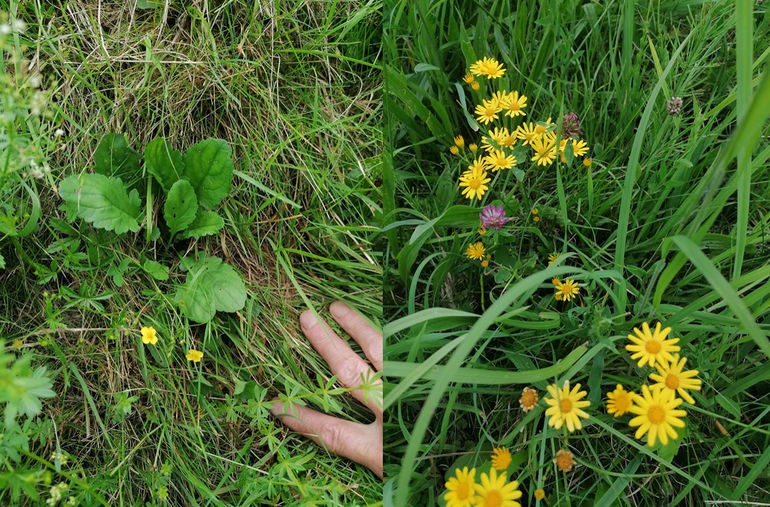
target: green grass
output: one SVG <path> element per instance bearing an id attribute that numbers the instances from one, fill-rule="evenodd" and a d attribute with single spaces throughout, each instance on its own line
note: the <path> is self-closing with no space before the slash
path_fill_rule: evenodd
<path id="1" fill-rule="evenodd" d="M 65 481 L 81 505 L 153 505 L 163 503 L 159 491 L 165 488 L 168 505 L 360 505 L 381 503 L 381 484 L 371 471 L 330 454 L 280 425 L 268 412 L 268 400 L 284 393 L 291 399 L 336 414 L 367 421 L 369 413 L 335 384 L 328 388 L 330 370 L 300 333 L 297 316 L 309 304 L 325 316 L 328 303 L 341 298 L 375 321 L 381 317 L 381 257 L 374 245 L 374 217 L 381 212 L 381 78 L 378 62 L 381 10 L 377 1 L 251 3 L 230 1 L 183 7 L 171 1 L 144 11 L 124 2 L 0 3 L 0 8 L 26 20 L 27 60 L 43 75 L 44 87 L 52 92 L 45 127 L 64 129 L 64 136 L 50 140 L 50 177 L 35 182 L 43 214 L 36 231 L 28 237 L 0 242 L 7 269 L 0 271 L 0 338 L 21 340 L 34 365 L 46 365 L 53 375 L 55 397 L 45 402 L 20 463 L 3 458 L 3 474 L 31 473 L 31 485 L 44 503 L 50 486 Z M 183 149 L 207 137 L 220 137 L 232 145 L 236 172 L 231 193 L 219 210 L 226 223 L 221 234 L 194 242 L 147 241 L 145 229 L 122 238 L 64 218 L 55 187 L 63 177 L 89 169 L 98 139 L 107 132 L 122 132 L 137 150 L 158 135 Z M 245 308 L 237 314 L 219 314 L 208 326 L 187 323 L 173 301 L 174 285 L 184 281 L 178 267 L 180 256 L 195 252 L 219 256 L 242 272 L 249 292 Z M 171 280 L 157 282 L 138 269 L 128 268 L 119 284 L 113 268 L 126 259 L 151 258 L 171 268 Z M 161 336 L 157 347 L 142 346 L 138 328 L 152 324 Z M 205 353 L 200 365 L 186 362 L 185 353 L 191 345 Z M 61 468 L 50 456 L 60 449 L 69 459 Z M 157 224 L 162 210 L 157 201 L 148 214 Z M 10 504 L 9 490 L 0 491 L 0 503 Z M 117 412 L 132 400 L 127 416 Z"/>
<path id="2" fill-rule="evenodd" d="M 393 158 L 386 161 L 385 215 L 385 373 L 386 505 L 434 505 L 443 493 L 446 476 L 456 466 L 482 466 L 493 446 L 507 445 L 514 456 L 511 478 L 520 481 L 524 504 L 534 504 L 533 490 L 543 486 L 551 504 L 650 505 L 699 505 L 708 501 L 763 502 L 768 486 L 768 326 L 768 172 L 767 109 L 770 93 L 767 5 L 750 2 L 617 2 L 606 5 L 580 1 L 468 2 L 423 0 L 385 3 L 385 137 Z M 467 143 L 481 141 L 470 112 L 485 94 L 475 94 L 460 80 L 470 64 L 483 56 L 497 57 L 508 69 L 500 87 L 526 94 L 528 122 L 577 112 L 594 161 L 591 166 L 555 164 L 544 168 L 521 162 L 522 182 L 508 173 L 495 175 L 482 202 L 465 200 L 457 189 L 457 177 L 467 164 L 448 153 L 454 135 L 463 134 Z M 605 414 L 606 393 L 619 383 L 638 389 L 649 371 L 632 364 L 623 347 L 633 326 L 659 320 L 672 327 L 690 367 L 698 369 L 704 386 L 687 415 L 687 429 L 676 445 L 658 451 L 634 439 L 625 417 L 615 419 Z M 517 406 L 522 386 L 535 386 L 543 398 L 546 384 L 569 379 L 586 385 L 593 406 L 584 430 L 566 436 L 546 427 L 542 407 L 526 415 Z M 504 205 L 512 221 L 492 250 L 494 260 L 486 271 L 463 255 L 468 245 L 478 240 L 478 209 L 493 202 Z M 581 283 L 581 297 L 574 303 L 556 303 L 550 279 L 572 277 Z M 550 461 L 561 446 L 574 452 L 580 465 L 564 478 Z M 685 99 L 681 116 L 668 116 L 665 103 L 675 95 Z M 546 269 L 548 254 L 564 253 L 557 264 Z M 533 222 L 531 209 L 538 208 L 541 221 Z"/>

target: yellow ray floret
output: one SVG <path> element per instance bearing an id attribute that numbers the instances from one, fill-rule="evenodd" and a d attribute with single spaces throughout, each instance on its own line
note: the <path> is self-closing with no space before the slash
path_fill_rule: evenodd
<path id="1" fill-rule="evenodd" d="M 501 150 L 494 150 L 484 158 L 485 166 L 493 172 L 504 169 L 509 169 L 515 166 L 517 162 L 515 156 L 511 154 L 507 155 Z"/>
<path id="2" fill-rule="evenodd" d="M 657 383 L 655 385 L 667 390 L 677 393 L 688 403 L 695 404 L 695 401 L 687 390 L 701 390 L 701 381 L 695 377 L 700 373 L 696 370 L 683 371 L 687 358 L 681 358 L 676 354 L 671 362 L 666 362 L 658 363 L 656 367 L 658 373 L 650 373 L 649 378 Z"/>
<path id="3" fill-rule="evenodd" d="M 634 438 L 641 439 L 643 435 L 647 434 L 647 444 L 653 447 L 657 439 L 664 445 L 668 444 L 669 437 L 675 439 L 679 436 L 674 428 L 685 428 L 685 423 L 680 419 L 686 415 L 685 410 L 678 410 L 677 407 L 682 403 L 681 399 L 675 397 L 673 391 L 661 389 L 658 385 L 651 389 L 646 385 L 642 385 L 642 395 L 634 395 L 634 405 L 630 408 L 630 412 L 638 415 L 628 422 L 631 427 L 638 427 Z"/>
<path id="4" fill-rule="evenodd" d="M 527 114 L 523 110 L 526 106 L 527 97 L 523 95 L 519 95 L 518 91 L 513 91 L 505 96 L 503 103 L 503 108 L 505 111 L 505 115 L 510 117 L 523 116 Z"/>
<path id="5" fill-rule="evenodd" d="M 485 252 L 485 248 L 482 242 L 477 242 L 474 244 L 469 245 L 466 251 L 466 256 L 471 259 L 478 260 L 482 260 L 484 256 Z"/>
<path id="6" fill-rule="evenodd" d="M 545 398 L 545 401 L 549 406 L 545 413 L 549 417 L 548 424 L 558 430 L 564 425 L 571 432 L 582 429 L 581 417 L 586 419 L 590 416 L 582 409 L 590 406 L 589 400 L 580 400 L 587 395 L 587 391 L 580 391 L 581 384 L 576 384 L 574 388 L 570 391 L 568 380 L 562 388 L 557 388 L 555 384 L 549 385 L 547 389 L 550 396 Z"/>
<path id="7" fill-rule="evenodd" d="M 489 183 L 492 179 L 487 177 L 487 172 L 482 168 L 478 169 L 474 160 L 474 165 L 467 171 L 461 174 L 459 186 L 463 189 L 461 194 L 469 199 L 477 197 L 481 198 L 488 189 L 487 183 Z"/>
<path id="8" fill-rule="evenodd" d="M 481 104 L 477 105 L 475 109 L 475 113 L 478 121 L 484 124 L 488 124 L 498 119 L 499 118 L 497 113 L 501 111 L 494 102 L 487 100 L 483 100 Z"/>
<path id="9" fill-rule="evenodd" d="M 508 448 L 505 447 L 493 448 L 493 453 L 491 457 L 491 463 L 493 468 L 499 471 L 503 471 L 507 469 L 510 464 L 511 464 L 512 460 L 511 454 Z"/>
<path id="10" fill-rule="evenodd" d="M 634 334 L 629 334 L 628 337 L 632 344 L 626 346 L 626 350 L 632 353 L 631 360 L 638 360 L 638 366 L 643 367 L 646 363 L 653 367 L 657 364 L 673 361 L 673 353 L 680 351 L 680 347 L 676 345 L 680 339 L 666 339 L 671 330 L 670 326 L 661 330 L 661 322 L 657 323 L 653 333 L 648 324 L 644 322 L 641 330 L 634 328 Z"/>
<path id="11" fill-rule="evenodd" d="M 478 76 L 485 76 L 490 80 L 502 77 L 504 74 L 506 69 L 494 58 L 485 57 L 482 59 L 477 61 L 469 67 L 471 74 Z"/>

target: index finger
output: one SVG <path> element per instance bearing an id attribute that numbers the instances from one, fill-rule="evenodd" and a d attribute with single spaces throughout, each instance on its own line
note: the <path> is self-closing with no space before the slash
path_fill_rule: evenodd
<path id="1" fill-rule="evenodd" d="M 367 358 L 374 366 L 377 371 L 382 371 L 383 363 L 383 337 L 382 332 L 378 331 L 361 316 L 347 305 L 339 300 L 330 305 L 330 312 L 334 318 L 340 325 L 361 347 Z"/>

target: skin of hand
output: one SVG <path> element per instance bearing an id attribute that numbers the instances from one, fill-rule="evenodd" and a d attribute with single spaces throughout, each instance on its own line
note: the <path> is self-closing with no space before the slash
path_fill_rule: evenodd
<path id="1" fill-rule="evenodd" d="M 377 417 L 371 424 L 363 424 L 330 416 L 309 408 L 294 404 L 291 408 L 294 413 L 286 413 L 283 402 L 273 403 L 272 413 L 280 418 L 281 422 L 293 430 L 310 438 L 330 451 L 366 466 L 382 478 L 383 474 L 383 418 L 381 392 L 375 397 L 371 391 L 365 400 L 363 391 L 355 390 L 350 393 L 360 402 L 366 405 Z M 369 364 L 352 350 L 323 320 L 318 320 L 311 310 L 301 313 L 300 322 L 303 332 L 312 345 L 330 366 L 332 372 L 343 386 L 353 388 L 360 386 L 363 378 L 370 378 L 374 375 Z M 383 335 L 343 302 L 338 301 L 330 304 L 330 312 L 336 321 L 360 346 L 370 363 L 378 371 L 382 371 L 383 355 Z"/>

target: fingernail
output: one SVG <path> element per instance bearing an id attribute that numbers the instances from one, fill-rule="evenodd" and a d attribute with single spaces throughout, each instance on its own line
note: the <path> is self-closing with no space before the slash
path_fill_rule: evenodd
<path id="1" fill-rule="evenodd" d="M 330 307 L 330 311 L 334 317 L 338 318 L 342 318 L 348 314 L 351 310 L 347 305 L 339 301 L 333 303 Z"/>
<path id="2" fill-rule="evenodd" d="M 300 323 L 303 328 L 307 330 L 311 329 L 319 323 L 315 316 L 311 310 L 305 310 L 301 315 L 300 319 Z"/>

